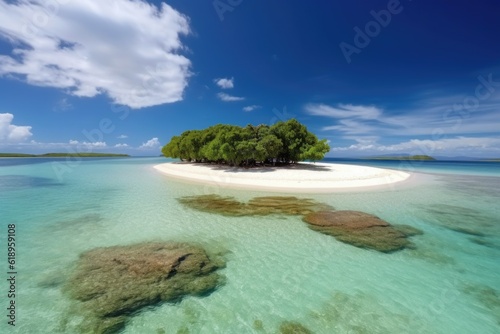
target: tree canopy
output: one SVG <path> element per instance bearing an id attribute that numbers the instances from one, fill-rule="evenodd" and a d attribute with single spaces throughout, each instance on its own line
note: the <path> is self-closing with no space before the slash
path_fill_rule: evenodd
<path id="1" fill-rule="evenodd" d="M 321 160 L 330 149 L 325 139 L 320 140 L 303 125 L 294 119 L 285 122 L 281 121 L 271 126 L 262 124 L 255 126 L 250 124 L 244 127 L 222 124 L 218 124 L 203 130 L 189 130 L 184 132 L 179 136 L 175 136 L 162 148 L 162 152 L 165 157 L 176 158 L 187 161 L 221 163 L 237 166 L 250 166 L 259 163 L 277 162 L 281 164 L 287 164 L 305 160 Z"/>

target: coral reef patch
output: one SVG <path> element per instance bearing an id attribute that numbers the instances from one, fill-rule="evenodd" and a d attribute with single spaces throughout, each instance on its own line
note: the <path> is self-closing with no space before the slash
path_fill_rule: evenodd
<path id="1" fill-rule="evenodd" d="M 184 243 L 160 242 L 150 242 L 131 245 L 99 248 L 88 251 L 81 255 L 74 272 L 70 277 L 63 289 L 73 299 L 80 301 L 81 310 L 84 315 L 84 319 L 80 327 L 81 332 L 104 333 L 115 333 L 124 328 L 129 317 L 144 307 L 157 305 L 162 302 L 174 302 L 187 295 L 205 295 L 217 288 L 223 281 L 221 275 L 215 271 L 225 265 L 221 259 L 213 259 L 201 248 Z"/>

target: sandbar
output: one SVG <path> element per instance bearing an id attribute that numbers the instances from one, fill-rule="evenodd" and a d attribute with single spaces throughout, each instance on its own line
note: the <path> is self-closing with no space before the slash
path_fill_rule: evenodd
<path id="1" fill-rule="evenodd" d="M 157 165 L 154 168 L 170 177 L 187 181 L 226 188 L 234 188 L 284 192 L 317 193 L 323 193 L 343 191 L 379 189 L 387 187 L 391 188 L 393 184 L 407 180 L 411 177 L 410 173 L 397 170 L 356 165 L 325 163 L 313 163 L 303 162 L 283 167 L 268 167 L 241 168 L 209 164 L 181 162 L 171 162 Z"/>

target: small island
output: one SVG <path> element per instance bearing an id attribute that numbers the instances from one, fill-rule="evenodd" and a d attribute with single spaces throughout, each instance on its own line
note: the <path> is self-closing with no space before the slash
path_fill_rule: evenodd
<path id="1" fill-rule="evenodd" d="M 55 153 L 35 154 L 13 153 L 0 153 L 0 158 L 53 158 L 76 157 L 83 157 L 81 158 L 90 157 L 131 157 L 127 154 L 123 154 L 103 153 Z"/>
<path id="2" fill-rule="evenodd" d="M 202 130 L 189 130 L 184 132 L 179 136 L 175 136 L 162 148 L 162 152 L 165 157 L 178 158 L 182 161 L 251 167 L 267 165 L 287 165 L 307 160 L 315 161 L 323 159 L 325 154 L 331 150 L 325 139 L 320 140 L 303 125 L 294 119 L 285 122 L 281 121 L 271 126 L 263 124 L 255 126 L 250 124 L 244 127 L 222 124 L 218 124 Z"/>
<path id="3" fill-rule="evenodd" d="M 380 160 L 409 160 L 428 161 L 435 161 L 436 159 L 430 156 L 426 155 L 410 155 L 406 156 L 402 155 L 404 156 L 385 156 L 371 157 L 367 159 Z"/>
<path id="4" fill-rule="evenodd" d="M 321 160 L 330 149 L 326 140 L 320 140 L 303 125 L 294 119 L 285 122 L 279 122 L 271 126 L 263 125 L 242 127 L 220 124 L 201 130 L 190 130 L 172 138 L 162 149 L 163 155 L 168 158 L 179 158 L 181 162 L 173 162 L 156 165 L 156 169 L 170 177 L 187 181 L 220 187 L 252 189 L 283 192 L 318 193 L 335 191 L 363 187 L 383 186 L 408 179 L 410 174 L 402 171 L 362 166 L 325 163 L 314 163 Z"/>

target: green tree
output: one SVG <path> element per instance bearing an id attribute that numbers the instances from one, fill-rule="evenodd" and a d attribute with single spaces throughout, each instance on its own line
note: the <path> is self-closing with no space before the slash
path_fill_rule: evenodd
<path id="1" fill-rule="evenodd" d="M 273 165 L 275 160 L 279 155 L 282 150 L 283 146 L 283 145 L 282 141 L 272 134 L 268 134 L 262 138 L 259 142 L 259 146 L 264 150 L 264 159 L 268 159 L 273 160 Z"/>
<path id="2" fill-rule="evenodd" d="M 306 139 L 308 134 L 307 128 L 296 120 L 295 119 L 291 119 L 285 122 L 281 121 L 275 124 L 271 127 L 271 131 L 283 144 L 283 146 L 279 156 L 280 161 L 286 163 L 299 161 L 300 157 L 301 151 L 306 143 Z"/>
<path id="3" fill-rule="evenodd" d="M 310 145 L 306 147 L 304 151 L 301 154 L 301 160 L 310 160 L 315 161 L 323 159 L 326 153 L 330 152 L 330 148 L 325 138 L 324 140 L 317 141 L 314 145 Z"/>
<path id="4" fill-rule="evenodd" d="M 201 154 L 202 142 L 202 131 L 196 130 L 191 130 L 183 133 L 180 140 L 179 149 L 181 157 L 183 157 L 187 160 L 192 160 L 199 161 L 203 158 Z"/>
<path id="5" fill-rule="evenodd" d="M 176 158 L 180 158 L 180 153 L 179 149 L 180 137 L 176 136 L 173 136 L 168 144 L 164 145 L 162 149 L 162 154 L 166 157 Z"/>
<path id="6" fill-rule="evenodd" d="M 222 124 L 218 124 L 202 130 L 189 130 L 184 132 L 179 136 L 174 136 L 162 149 L 163 156 L 198 162 L 211 162 L 224 163 L 237 166 L 244 165 L 251 165 L 268 160 L 278 161 L 282 163 L 292 163 L 302 160 L 321 160 L 330 149 L 325 139 L 320 141 L 315 135 L 309 132 L 306 127 L 295 119 L 284 122 L 279 122 L 270 127 L 263 124 L 255 126 L 250 124 L 244 127 Z"/>

